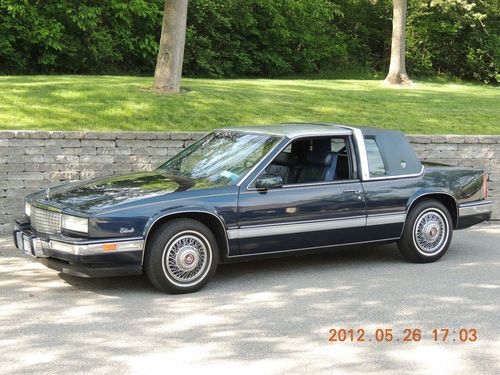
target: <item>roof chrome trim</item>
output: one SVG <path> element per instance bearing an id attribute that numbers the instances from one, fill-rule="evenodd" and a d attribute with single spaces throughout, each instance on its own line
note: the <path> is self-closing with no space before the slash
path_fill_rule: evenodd
<path id="1" fill-rule="evenodd" d="M 341 125 L 341 126 L 352 131 L 353 136 L 356 146 L 359 158 L 360 163 L 361 181 L 365 181 L 370 179 L 367 153 L 363 135 L 361 130 L 357 128 L 348 126 Z"/>
<path id="2" fill-rule="evenodd" d="M 425 168 L 423 164 L 419 173 L 402 175 L 380 176 L 382 177 L 371 177 L 367 180 L 369 181 L 388 180 L 393 179 L 410 178 L 414 178 L 422 176 L 424 173 Z"/>
<path id="3" fill-rule="evenodd" d="M 236 132 L 258 134 L 275 135 L 283 137 L 289 137 L 291 138 L 304 135 L 304 134 L 314 136 L 326 133 L 335 133 L 342 136 L 345 131 L 345 128 L 338 124 L 330 123 L 324 123 L 310 122 L 306 123 L 294 122 L 289 122 L 285 123 L 268 125 L 245 125 L 216 129 L 214 131 Z"/>

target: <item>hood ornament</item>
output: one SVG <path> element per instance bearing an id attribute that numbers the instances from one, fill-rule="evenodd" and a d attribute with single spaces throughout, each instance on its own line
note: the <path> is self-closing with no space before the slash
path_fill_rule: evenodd
<path id="1" fill-rule="evenodd" d="M 46 188 L 45 193 L 47 201 L 48 200 L 50 200 L 50 188 Z"/>

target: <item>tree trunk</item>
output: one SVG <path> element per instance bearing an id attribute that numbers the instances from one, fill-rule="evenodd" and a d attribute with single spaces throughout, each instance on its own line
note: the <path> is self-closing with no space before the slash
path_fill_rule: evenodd
<path id="1" fill-rule="evenodd" d="M 154 77 L 153 90 L 162 93 L 179 93 L 183 62 L 186 30 L 188 0 L 165 0 L 163 19 L 159 50 Z"/>
<path id="2" fill-rule="evenodd" d="M 412 82 L 407 75 L 405 63 L 405 42 L 406 22 L 407 0 L 393 0 L 393 24 L 391 48 L 391 55 L 389 71 L 387 76 L 385 82 L 389 84 L 395 84 L 399 85 L 404 84 L 411 84 Z"/>

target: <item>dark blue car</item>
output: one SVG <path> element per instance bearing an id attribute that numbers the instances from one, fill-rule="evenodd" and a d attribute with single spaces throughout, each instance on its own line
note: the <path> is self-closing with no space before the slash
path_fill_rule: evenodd
<path id="1" fill-rule="evenodd" d="M 203 287 L 215 273 L 218 264 L 260 257 L 304 253 L 345 245 L 396 242 L 404 258 L 419 263 L 436 261 L 444 255 L 450 245 L 453 230 L 465 228 L 490 218 L 493 204 L 487 200 L 487 174 L 482 170 L 421 163 L 403 134 L 399 132 L 326 124 L 283 124 L 273 126 L 241 127 L 215 131 L 184 150 L 154 171 L 66 184 L 32 194 L 26 198 L 25 219 L 17 222 L 14 238 L 17 247 L 36 258 L 49 267 L 74 276 L 103 277 L 145 273 L 157 288 L 170 293 L 193 292 Z"/>

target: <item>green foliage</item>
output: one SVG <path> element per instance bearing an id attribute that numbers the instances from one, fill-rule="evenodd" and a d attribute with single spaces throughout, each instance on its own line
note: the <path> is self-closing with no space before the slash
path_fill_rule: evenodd
<path id="1" fill-rule="evenodd" d="M 184 70 L 186 76 L 225 77 L 260 76 L 275 77 L 298 75 L 326 75 L 348 70 L 386 71 L 388 64 L 391 32 L 392 0 L 189 0 L 188 23 Z M 152 73 L 156 59 L 164 0 L 0 0 L 0 74 L 67 73 Z M 494 83 L 499 75 L 500 57 L 500 13 L 499 0 L 409 0 L 407 51 L 409 73 L 422 75 L 442 73 L 465 79 Z"/>
<path id="2" fill-rule="evenodd" d="M 159 33 L 162 14 L 161 1 L 151 2 L 147 0 L 108 0 L 104 1 L 86 0 L 82 1 L 60 0 L 37 1 L 33 0 L 0 0 L 0 73 L 11 73 L 62 72 L 75 73 L 94 73 L 118 71 L 141 71 L 151 70 L 154 65 L 157 46 L 156 37 Z"/>
<path id="3" fill-rule="evenodd" d="M 318 72 L 339 59 L 344 53 L 342 42 L 334 32 L 333 20 L 338 11 L 338 6 L 327 0 L 310 0 L 306 2 L 299 0 L 283 0 L 279 1 L 255 0 L 242 2 L 238 0 L 199 0 L 190 2 L 185 70 L 189 74 L 193 74 L 220 77 L 250 75 L 279 76 L 284 74 Z"/>
<path id="4" fill-rule="evenodd" d="M 495 82 L 500 69 L 500 9 L 498 0 L 435 0 L 411 0 L 408 19 L 407 51 L 409 71 L 418 74 L 432 74 L 436 72 L 441 72 L 467 79 L 489 82 Z"/>

